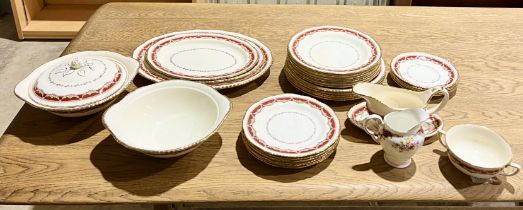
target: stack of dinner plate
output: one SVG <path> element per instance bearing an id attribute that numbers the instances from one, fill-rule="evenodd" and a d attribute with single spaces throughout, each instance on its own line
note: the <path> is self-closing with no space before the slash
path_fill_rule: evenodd
<path id="1" fill-rule="evenodd" d="M 446 88 L 450 95 L 454 95 L 457 90 L 459 79 L 459 74 L 455 67 L 447 60 L 437 56 L 420 52 L 411 52 L 407 53 L 402 53 L 394 58 L 391 63 L 391 78 L 400 86 L 404 88 L 416 91 L 423 91 L 430 88 L 438 86 L 442 86 Z"/>
<path id="2" fill-rule="evenodd" d="M 318 98 L 329 100 L 342 101 L 358 99 L 360 97 L 352 91 L 352 86 L 359 82 L 366 82 L 379 83 L 383 82 L 386 77 L 385 67 L 380 48 L 377 42 L 369 36 L 363 33 L 353 29 L 331 26 L 322 26 L 307 29 L 300 32 L 293 36 L 288 45 L 288 53 L 286 62 L 283 70 L 289 82 L 294 86 L 305 93 Z"/>
<path id="3" fill-rule="evenodd" d="M 276 167 L 289 168 L 304 168 L 321 162 L 328 158 L 336 149 L 339 141 L 340 129 L 340 125 L 335 113 L 330 107 L 310 97 L 293 94 L 283 94 L 265 98 L 254 104 L 248 109 L 243 120 L 243 125 L 242 138 L 248 152 L 259 160 L 265 163 Z"/>
<path id="4" fill-rule="evenodd" d="M 154 82 L 158 82 L 173 79 L 182 79 L 194 81 L 206 84 L 216 89 L 223 89 L 235 87 L 243 85 L 255 80 L 265 74 L 269 69 L 272 64 L 272 56 L 269 48 L 256 39 L 237 33 L 215 30 L 194 30 L 190 31 L 183 31 L 166 34 L 148 40 L 135 49 L 133 56 L 140 63 L 139 74 L 148 79 Z"/>

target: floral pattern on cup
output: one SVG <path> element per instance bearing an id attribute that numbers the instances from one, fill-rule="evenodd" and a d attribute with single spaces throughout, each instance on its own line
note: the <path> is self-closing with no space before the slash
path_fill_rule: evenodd
<path id="1" fill-rule="evenodd" d="M 399 151 L 400 152 L 412 151 L 420 147 L 420 142 L 416 140 L 415 136 L 409 136 L 402 138 L 398 138 L 398 141 L 394 142 L 391 143 L 392 147 Z"/>

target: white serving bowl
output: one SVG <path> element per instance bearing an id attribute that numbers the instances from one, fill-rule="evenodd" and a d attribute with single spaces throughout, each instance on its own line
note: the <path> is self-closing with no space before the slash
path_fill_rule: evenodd
<path id="1" fill-rule="evenodd" d="M 517 174 L 520 170 L 521 166 L 512 162 L 512 152 L 508 143 L 498 134 L 490 129 L 483 126 L 468 124 L 461 124 L 453 127 L 446 132 L 441 132 L 446 137 L 440 139 L 441 144 L 448 149 L 449 159 L 454 166 L 464 173 L 473 177 L 483 179 L 488 179 L 498 175 L 511 176 Z M 511 167 L 513 170 L 506 172 L 505 169 Z"/>
<path id="2" fill-rule="evenodd" d="M 194 150 L 216 131 L 231 110 L 231 103 L 227 97 L 222 95 L 214 89 L 206 85 L 194 82 L 181 80 L 169 80 L 137 89 L 106 111 L 103 117 L 103 122 L 105 126 L 112 134 L 117 142 L 128 148 L 151 156 L 164 158 L 182 155 Z"/>

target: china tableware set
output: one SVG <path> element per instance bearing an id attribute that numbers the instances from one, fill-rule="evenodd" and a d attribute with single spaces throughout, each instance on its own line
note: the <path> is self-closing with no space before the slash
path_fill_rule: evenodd
<path id="1" fill-rule="evenodd" d="M 117 142 L 127 148 L 153 157 L 166 158 L 179 156 L 192 151 L 212 137 L 231 111 L 232 103 L 216 90 L 244 85 L 264 75 L 273 63 L 270 50 L 256 39 L 235 33 L 215 30 L 194 30 L 170 33 L 147 40 L 135 50 L 132 58 L 108 51 L 87 51 L 70 54 L 51 61 L 37 68 L 16 86 L 14 94 L 32 106 L 64 117 L 79 117 L 96 113 L 107 108 L 102 118 L 103 123 Z M 425 138 L 440 134 L 440 142 L 446 148 L 451 164 L 478 182 L 487 182 L 496 175 L 511 176 L 517 174 L 522 167 L 512 161 L 511 147 L 500 135 L 485 127 L 467 124 L 454 126 L 446 132 L 442 131 L 444 121 L 437 113 L 445 107 L 451 94 L 456 92 L 460 75 L 450 62 L 437 56 L 417 52 L 400 54 L 391 61 L 391 77 L 401 88 L 380 85 L 385 77 L 385 65 L 378 43 L 368 35 L 352 29 L 332 26 L 322 26 L 304 30 L 293 36 L 288 45 L 288 54 L 283 71 L 291 84 L 303 92 L 319 99 L 342 101 L 364 98 L 364 102 L 354 105 L 347 113 L 349 121 L 369 134 L 383 149 L 386 163 L 397 168 L 405 168 L 411 164 L 413 155 L 423 145 Z M 304 168 L 322 162 L 335 152 L 339 142 L 340 124 L 335 112 L 327 105 L 311 97 L 293 94 L 282 94 L 265 98 L 251 105 L 243 117 L 241 137 L 246 149 L 252 156 L 269 165 L 285 168 Z M 112 104 L 131 82 L 136 74 L 158 83 L 139 88 L 126 96 L 116 104 Z M 428 105 L 433 96 L 441 96 L 439 104 Z"/>
<path id="2" fill-rule="evenodd" d="M 428 120 L 430 116 L 426 111 L 420 108 L 413 109 L 408 109 L 400 111 L 390 112 L 382 118 L 381 116 L 374 114 L 367 117 L 363 123 L 363 128 L 370 134 L 373 139 L 383 147 L 384 153 L 384 160 L 390 165 L 399 168 L 403 168 L 408 167 L 411 163 L 412 157 L 423 144 L 425 138 L 425 134 L 422 130 L 421 124 Z M 379 122 L 378 129 L 373 129 L 369 127 L 369 123 L 372 120 L 376 120 Z"/>
<path id="3" fill-rule="evenodd" d="M 512 152 L 509 144 L 505 141 L 503 137 L 490 129 L 483 126 L 468 124 L 462 124 L 452 127 L 446 132 L 442 132 L 443 136 L 440 140 L 441 144 L 447 149 L 448 157 L 451 163 L 460 171 L 470 176 L 474 182 L 479 183 L 489 182 L 495 175 L 512 176 L 520 172 L 522 166 L 512 162 Z"/>
<path id="4" fill-rule="evenodd" d="M 458 72 L 450 62 L 440 57 L 426 53 L 416 52 L 410 52 L 408 53 L 403 53 L 393 58 L 390 67 L 391 67 L 390 74 L 395 83 L 404 88 L 417 91 L 423 91 L 435 87 L 445 87 L 451 96 L 457 91 L 459 77 Z"/>
<path id="5" fill-rule="evenodd" d="M 131 58 L 126 57 L 116 53 L 104 51 L 85 51 L 64 56 L 47 63 L 39 67 L 23 80 L 16 85 L 15 90 L 15 95 L 33 107 L 45 110 L 57 115 L 68 117 L 77 117 L 89 115 L 100 111 L 112 104 L 120 93 L 122 93 L 131 82 L 137 73 L 138 62 Z"/>
<path id="6" fill-rule="evenodd" d="M 242 135 L 243 141 L 249 153 L 261 161 L 273 166 L 287 168 L 303 168 L 316 164 L 325 160 L 334 152 L 339 141 L 340 129 L 339 121 L 334 111 L 328 106 L 310 97 L 293 94 L 282 94 L 265 98 L 252 105 L 246 112 L 243 121 L 243 128 Z"/>
<path id="7" fill-rule="evenodd" d="M 229 113 L 232 105 L 228 98 L 209 86 L 199 83 L 182 80 L 169 80 L 140 88 L 127 95 L 124 99 L 109 108 L 104 114 L 102 119 L 105 126 L 112 134 L 117 142 L 130 149 L 155 157 L 165 158 L 183 155 L 197 148 L 214 133 L 223 122 Z"/>
<path id="8" fill-rule="evenodd" d="M 485 127 L 476 125 L 465 124 L 454 126 L 447 132 L 442 130 L 443 121 L 436 113 L 444 107 L 449 99 L 448 91 L 442 87 L 434 87 L 421 92 L 367 83 L 358 83 L 353 90 L 364 98 L 365 102 L 355 105 L 348 113 L 349 121 L 366 131 L 373 139 L 383 147 L 385 163 L 397 168 L 405 168 L 411 164 L 413 155 L 423 144 L 426 137 L 441 133 L 440 142 L 446 148 L 450 162 L 458 169 L 471 177 L 475 183 L 490 183 L 495 175 L 512 176 L 520 172 L 521 166 L 512 162 L 512 152 L 509 145 L 500 135 Z M 438 94 L 443 96 L 439 104 L 431 108 L 427 107 L 429 101 L 432 96 Z"/>
<path id="9" fill-rule="evenodd" d="M 378 143 L 383 147 L 385 160 L 389 165 L 399 168 L 404 168 L 410 165 L 412 157 L 418 149 L 422 146 L 427 135 L 433 135 L 437 133 L 442 126 L 443 122 L 436 113 L 444 107 L 449 99 L 448 91 L 440 87 L 435 87 L 422 92 L 418 92 L 405 89 L 369 83 L 359 83 L 354 86 L 354 91 L 362 96 L 365 100 L 364 104 L 360 104 L 348 111 L 348 116 L 349 120 L 359 127 L 363 129 Z M 440 103 L 431 108 L 427 108 L 431 97 L 436 94 L 441 94 L 444 96 Z"/>
<path id="10" fill-rule="evenodd" d="M 323 26 L 306 29 L 293 36 L 288 45 L 288 52 L 286 61 L 283 70 L 289 82 L 295 87 L 305 93 L 317 98 L 336 101 L 343 101 L 359 99 L 359 95 L 353 92 L 353 87 L 356 83 L 361 82 L 382 83 L 386 77 L 386 68 L 385 63 L 382 58 L 381 50 L 377 42 L 371 37 L 361 32 L 352 29 L 333 26 Z"/>
<path id="11" fill-rule="evenodd" d="M 191 30 L 171 33 L 152 38 L 148 40 L 136 48 L 132 56 L 140 63 L 139 72 L 140 75 L 154 82 L 158 82 L 166 80 L 179 79 L 189 80 L 206 84 L 218 90 L 241 86 L 253 81 L 262 76 L 269 70 L 273 60 L 269 48 L 259 41 L 251 37 L 236 33 L 217 30 Z"/>

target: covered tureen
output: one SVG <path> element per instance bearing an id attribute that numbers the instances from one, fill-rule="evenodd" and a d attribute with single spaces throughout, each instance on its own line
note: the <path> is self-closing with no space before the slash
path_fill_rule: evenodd
<path id="1" fill-rule="evenodd" d="M 138 62 L 132 58 L 126 57 L 117 53 L 104 51 L 86 51 L 71 54 L 64 56 L 49 62 L 37 68 L 27 77 L 18 84 L 15 89 L 15 93 L 18 97 L 34 107 L 45 110 L 57 115 L 69 117 L 74 117 L 83 116 L 95 113 L 104 109 L 112 103 L 116 98 L 130 83 L 137 73 L 138 66 Z"/>

